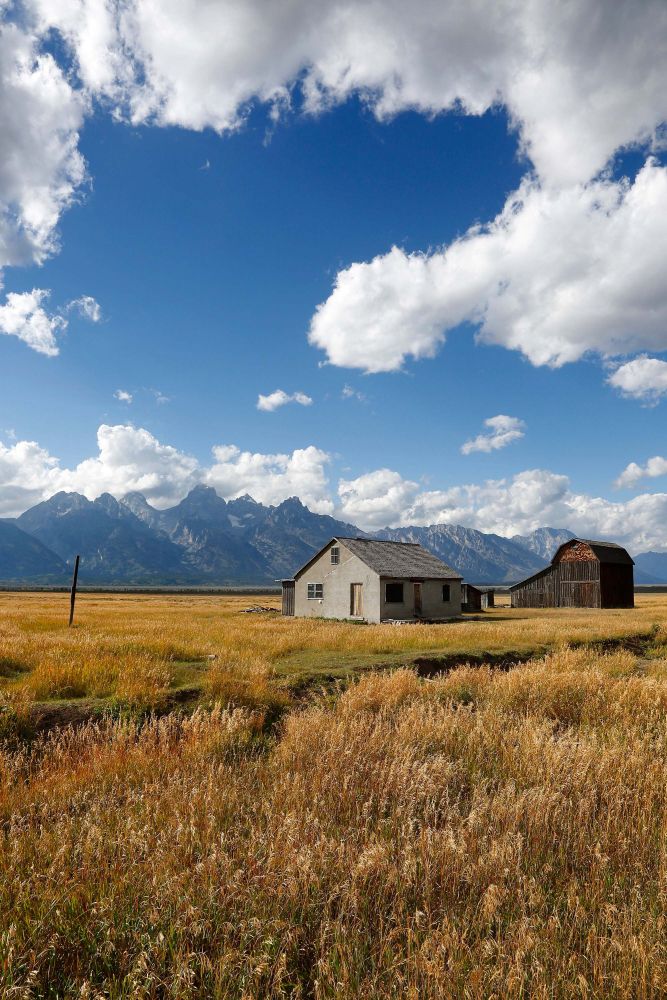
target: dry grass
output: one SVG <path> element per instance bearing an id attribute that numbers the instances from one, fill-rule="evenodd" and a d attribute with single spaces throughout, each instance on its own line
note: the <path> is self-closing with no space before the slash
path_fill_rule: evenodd
<path id="1" fill-rule="evenodd" d="M 665 932 L 667 783 L 667 680 L 662 663 L 647 677 L 631 655 L 564 650 L 506 673 L 463 668 L 435 681 L 422 681 L 409 671 L 368 676 L 334 703 L 290 714 L 278 742 L 267 746 L 257 714 L 243 710 L 199 710 L 190 718 L 94 725 L 56 735 L 2 757 L 0 873 L 0 981 L 4 996 L 195 997 L 660 997 L 667 991 Z"/>
<path id="2" fill-rule="evenodd" d="M 649 630 L 652 624 L 667 622 L 667 595 L 644 596 L 634 611 L 536 611 L 499 608 L 459 623 L 430 626 L 361 625 L 343 622 L 239 614 L 251 601 L 246 597 L 103 595 L 79 595 L 75 629 L 65 628 L 69 602 L 66 594 L 0 594 L 0 698 L 12 703 L 77 698 L 109 698 L 132 707 L 157 706 L 172 690 L 189 685 L 206 688 L 224 697 L 224 687 L 239 689 L 238 704 L 247 705 L 256 683 L 258 704 L 269 686 L 275 689 L 278 677 L 296 684 L 382 662 L 404 663 L 418 655 L 473 655 L 513 652 L 524 654 L 570 642 L 625 636 Z M 207 669 L 211 662 L 215 675 L 206 681 Z M 263 602 L 278 605 L 278 600 L 263 598 Z"/>
<path id="3" fill-rule="evenodd" d="M 340 643 L 343 632 L 362 653 L 375 643 L 399 643 L 402 630 L 274 621 L 217 613 L 219 598 L 192 602 L 177 629 L 177 615 L 156 597 L 141 601 L 123 629 L 105 599 L 86 607 L 76 634 L 62 638 L 62 627 L 33 629 L 15 611 L 11 627 L 23 636 L 24 673 L 5 668 L 17 692 L 46 661 L 65 673 L 68 652 L 92 683 L 95 656 L 108 672 L 99 690 L 113 690 L 159 665 L 177 673 L 180 653 L 219 654 L 205 674 L 207 697 L 250 707 L 199 709 L 189 717 L 97 722 L 0 752 L 0 993 L 3 997 L 352 998 L 657 998 L 667 995 L 667 663 L 660 635 L 650 657 L 563 647 L 506 672 L 465 665 L 435 680 L 420 680 L 410 669 L 368 675 L 333 699 L 288 712 L 270 737 L 253 691 L 273 697 L 275 673 L 288 642 Z M 530 614 L 534 646 L 561 639 L 636 633 L 667 617 L 662 598 L 644 598 L 636 613 L 588 615 Z M 515 650 L 528 619 L 498 611 L 497 619 L 457 626 L 477 652 L 486 634 Z M 413 628 L 404 641 L 426 643 L 435 639 L 428 629 Z M 3 628 L 5 661 L 17 658 Z M 157 674 L 157 690 L 174 682 Z M 141 674 L 133 657 L 147 657 Z"/>

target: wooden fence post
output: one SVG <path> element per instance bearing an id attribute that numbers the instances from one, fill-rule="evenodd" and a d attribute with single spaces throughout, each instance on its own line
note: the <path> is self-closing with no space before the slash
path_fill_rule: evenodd
<path id="1" fill-rule="evenodd" d="M 76 555 L 70 595 L 70 604 L 69 627 L 71 627 L 73 622 L 77 585 L 80 556 Z"/>

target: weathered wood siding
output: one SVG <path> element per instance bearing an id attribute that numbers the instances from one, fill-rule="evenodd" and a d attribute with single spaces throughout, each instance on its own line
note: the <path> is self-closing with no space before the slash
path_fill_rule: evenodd
<path id="1" fill-rule="evenodd" d="M 587 545 L 580 543 L 564 551 L 562 558 L 511 591 L 511 607 L 523 608 L 558 607 L 607 608 L 634 608 L 634 581 L 632 564 L 600 562 Z"/>
<path id="2" fill-rule="evenodd" d="M 294 581 L 283 581 L 282 586 L 282 616 L 294 616 L 295 612 L 295 585 Z"/>
<path id="3" fill-rule="evenodd" d="M 511 607 L 527 608 L 552 607 L 556 606 L 556 582 L 553 571 L 555 567 L 548 567 L 527 580 L 515 590 L 511 590 Z"/>

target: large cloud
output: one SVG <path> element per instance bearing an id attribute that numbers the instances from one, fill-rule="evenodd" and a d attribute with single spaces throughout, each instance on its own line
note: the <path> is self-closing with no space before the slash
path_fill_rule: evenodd
<path id="1" fill-rule="evenodd" d="M 83 122 L 86 102 L 81 93 L 75 90 L 53 56 L 40 51 L 39 39 L 29 32 L 9 23 L 0 24 L 0 134 L 2 138 L 2 155 L 0 159 L 0 267 L 42 261 L 56 246 L 56 226 L 61 214 L 71 203 L 85 177 L 85 164 L 77 147 L 79 130 Z"/>
<path id="2" fill-rule="evenodd" d="M 338 502 L 334 503 L 326 473 L 331 457 L 315 445 L 281 454 L 254 453 L 229 445 L 215 446 L 211 465 L 200 464 L 194 457 L 156 439 L 149 431 L 129 425 L 100 425 L 97 436 L 98 454 L 68 469 L 35 442 L 17 441 L 0 446 L 0 516 L 13 516 L 60 490 L 77 490 L 92 499 L 106 490 L 117 496 L 139 489 L 159 508 L 175 503 L 200 481 L 214 486 L 221 496 L 231 499 L 247 492 L 263 503 L 276 503 L 295 494 L 312 509 L 321 513 L 335 513 L 366 529 L 411 524 L 454 523 L 509 536 L 545 525 L 568 527 L 586 537 L 610 537 L 627 544 L 635 552 L 667 548 L 667 493 L 643 494 L 623 503 L 573 492 L 567 477 L 545 470 L 527 470 L 510 478 L 457 486 L 442 490 L 424 490 L 417 481 L 405 479 L 395 470 L 381 469 L 338 482 Z"/>
<path id="3" fill-rule="evenodd" d="M 642 494 L 626 502 L 617 502 L 572 491 L 567 477 L 545 470 L 526 470 L 509 479 L 491 480 L 481 484 L 468 484 L 441 491 L 423 491 L 415 481 L 403 480 L 398 473 L 383 469 L 340 484 L 341 515 L 357 520 L 360 526 L 370 529 L 384 526 L 423 525 L 438 523 L 458 524 L 506 536 L 527 533 L 541 526 L 567 527 L 584 537 L 612 538 L 625 544 L 634 552 L 652 549 L 667 549 L 667 493 Z M 389 489 L 394 502 L 387 500 Z"/>
<path id="4" fill-rule="evenodd" d="M 206 472 L 205 481 L 214 487 L 223 497 L 230 498 L 249 493 L 257 500 L 268 504 L 278 503 L 290 495 L 298 495 L 304 503 L 317 512 L 329 514 L 333 512 L 333 504 L 328 496 L 329 489 L 325 469 L 330 459 L 327 453 L 313 446 L 295 450 L 291 453 L 266 454 L 242 451 L 235 446 L 218 446 L 213 449 L 214 463 Z"/>
<path id="5" fill-rule="evenodd" d="M 584 181 L 601 169 L 618 147 L 647 139 L 667 114 L 667 94 L 664 53 L 667 13 L 663 0 L 575 0 L 559 7 L 548 0 L 448 0 L 422 0 L 407 5 L 403 0 L 293 0 L 269 5 L 261 0 L 161 0 L 26 0 L 44 30 L 55 25 L 72 45 L 85 86 L 115 102 L 135 122 L 155 121 L 198 129 L 210 126 L 221 132 L 239 127 L 248 102 L 255 98 L 285 107 L 298 80 L 308 109 L 319 110 L 359 92 L 380 118 L 411 108 L 430 114 L 454 108 L 476 115 L 503 102 L 521 131 L 522 142 L 543 178 L 558 184 Z"/>
<path id="6" fill-rule="evenodd" d="M 590 348 L 608 351 L 640 349 L 660 339 L 651 321 L 651 294 L 656 298 L 655 324 L 661 325 L 664 304 L 655 280 L 665 283 L 660 264 L 662 241 L 650 263 L 646 254 L 664 207 L 655 173 L 628 192 L 607 182 L 581 188 L 622 148 L 637 142 L 649 146 L 667 116 L 667 6 L 663 0 L 575 0 L 558 6 L 547 0 L 417 0 L 294 0 L 273 4 L 254 0 L 25 0 L 15 6 L 0 2 L 0 12 L 13 12 L 22 25 L 4 24 L 0 38 L 0 130 L 4 138 L 0 178 L 0 266 L 42 259 L 56 247 L 56 224 L 86 177 L 77 142 L 84 115 L 93 103 L 133 122 L 227 131 L 240 127 L 253 100 L 268 102 L 276 118 L 294 102 L 315 113 L 358 93 L 381 120 L 409 108 L 431 115 L 451 108 L 475 116 L 501 103 L 506 107 L 540 179 L 528 182 L 488 231 L 472 233 L 444 254 L 409 257 L 399 250 L 341 273 L 334 293 L 315 318 L 311 336 L 335 363 L 375 371 L 395 370 L 406 356 L 427 357 L 434 353 L 448 328 L 467 318 L 480 323 L 483 339 L 521 349 L 535 363 L 563 363 Z M 77 72 L 70 72 L 60 45 L 52 45 L 54 30 L 64 39 Z M 618 246 L 618 269 L 603 251 L 598 263 L 593 247 Z M 639 246 L 641 268 L 622 269 Z M 651 226 L 649 198 L 656 198 Z"/>
<path id="7" fill-rule="evenodd" d="M 52 55 L 41 50 L 39 37 L 27 29 L 8 22 L 0 23 L 0 134 L 2 138 L 2 154 L 0 158 L 0 290 L 3 284 L 3 268 L 41 262 L 57 248 L 57 225 L 61 215 L 73 201 L 86 175 L 84 161 L 78 149 L 78 139 L 87 105 L 87 97 L 73 87 L 66 73 Z M 0 308 L 0 333 L 14 335 L 38 352 L 52 356 L 58 353 L 57 334 L 67 327 L 64 315 L 48 312 L 44 304 L 50 292 L 41 288 L 30 292 L 10 293 Z M 84 296 L 70 305 L 87 318 L 97 322 L 101 317 L 99 306 L 91 296 Z M 0 20 L 5 5 L 0 1 Z"/>
<path id="8" fill-rule="evenodd" d="M 330 363 L 374 372 L 399 370 L 406 357 L 432 357 L 450 330 L 466 320 L 476 324 L 480 341 L 520 351 L 535 365 L 559 366 L 581 358 L 588 350 L 611 356 L 642 349 L 667 350 L 667 169 L 649 159 L 632 184 L 605 179 L 555 192 L 526 177 L 518 192 L 510 197 L 500 215 L 487 227 L 475 227 L 444 250 L 430 254 L 408 254 L 397 248 L 367 263 L 355 263 L 338 274 L 333 292 L 312 317 L 310 342 L 326 351 Z"/>
<path id="9" fill-rule="evenodd" d="M 321 450 L 312 446 L 285 454 L 268 454 L 244 452 L 234 446 L 216 446 L 213 450 L 213 463 L 206 467 L 193 457 L 168 444 L 163 444 L 147 430 L 129 425 L 103 425 L 97 431 L 98 454 L 68 469 L 35 442 L 20 441 L 7 445 L 0 444 L 0 516 L 13 516 L 60 490 L 77 491 L 92 499 L 107 491 L 118 497 L 135 489 L 145 494 L 151 502 L 161 507 L 177 502 L 197 483 L 204 482 L 214 486 L 223 497 L 230 498 L 249 492 L 258 500 L 267 503 L 278 503 L 287 497 L 296 494 L 313 509 L 323 513 L 330 513 L 334 506 L 329 498 L 325 468 L 330 456 Z"/>
<path id="10" fill-rule="evenodd" d="M 395 471 L 384 468 L 360 476 L 353 480 L 341 480 L 338 489 L 341 513 L 346 519 L 367 529 L 379 528 L 396 523 L 396 518 L 400 520 L 405 512 L 410 509 L 420 489 L 416 482 L 405 480 Z"/>

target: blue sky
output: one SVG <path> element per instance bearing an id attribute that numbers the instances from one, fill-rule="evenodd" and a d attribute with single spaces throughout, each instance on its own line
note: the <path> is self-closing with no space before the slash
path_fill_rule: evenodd
<path id="1" fill-rule="evenodd" d="M 530 87 L 506 82 L 508 96 L 466 113 L 481 96 L 464 74 L 446 83 L 458 97 L 439 106 L 429 79 L 411 80 L 412 62 L 387 70 L 370 98 L 365 86 L 329 82 L 328 52 L 312 54 L 328 96 L 312 114 L 308 78 L 272 65 L 284 28 L 279 13 L 256 78 L 238 100 L 233 58 L 221 77 L 211 56 L 211 106 L 200 107 L 202 80 L 183 58 L 167 96 L 141 81 L 129 95 L 107 81 L 102 57 L 87 65 L 89 46 L 66 5 L 34 0 L 12 17 L 22 35 L 5 35 L 5 64 L 22 44 L 43 55 L 72 103 L 68 149 L 56 151 L 45 183 L 39 176 L 45 115 L 35 113 L 33 143 L 16 127 L 8 132 L 37 180 L 27 194 L 0 174 L 0 204 L 8 226 L 0 336 L 0 513 L 11 515 L 57 488 L 76 488 L 88 494 L 141 487 L 159 506 L 176 501 L 199 478 L 230 497 L 246 490 L 271 503 L 297 492 L 316 509 L 330 510 L 366 526 L 454 519 L 506 534 L 554 521 L 616 537 L 622 525 L 638 547 L 667 547 L 665 480 L 664 445 L 667 331 L 667 277 L 654 230 L 665 200 L 665 156 L 656 137 L 666 114 L 659 87 L 634 102 L 602 58 L 593 89 L 535 121 Z M 563 23 L 565 62 L 542 76 L 553 105 L 565 74 L 576 91 L 585 61 L 575 24 Z M 647 77 L 660 70 L 649 47 L 666 26 L 659 6 L 648 4 L 639 35 Z M 461 451 L 497 415 L 512 418 L 513 433 L 503 447 Z M 43 184 L 51 185 L 55 207 L 37 235 L 26 222 Z M 258 394 L 305 393 L 313 402 L 259 410 Z M 51 291 L 22 325 L 15 312 L 34 288 Z M 35 344 L 33 323 L 55 322 L 48 352 Z M 89 295 L 102 311 L 98 323 L 69 306 Z M 279 85 L 291 88 L 291 110 L 265 96 Z M 416 33 L 412 59 L 428 58 L 429 35 Z M 143 26 L 159 59 L 162 24 Z M 486 42 L 465 22 L 471 41 L 470 65 Z M 159 102 L 143 115 L 135 113 L 138 97 Z M 28 238 L 29 251 L 12 252 L 15 233 Z M 594 109 L 603 99 L 614 111 L 613 123 Z M 49 98 L 53 132 L 64 127 Z M 195 35 L 207 67 L 206 33 Z M 85 164 L 85 178 L 72 161 L 72 148 Z M 437 26 L 446 49 L 451 25 Z M 392 92 L 392 72 L 407 94 Z M 222 459 L 210 457 L 215 446 L 228 448 Z M 522 190 L 518 210 L 504 207 Z"/>

